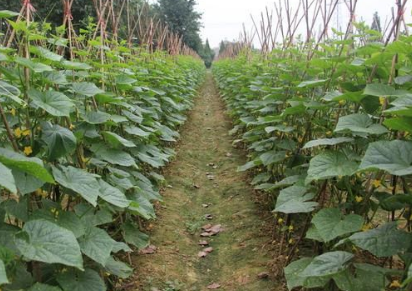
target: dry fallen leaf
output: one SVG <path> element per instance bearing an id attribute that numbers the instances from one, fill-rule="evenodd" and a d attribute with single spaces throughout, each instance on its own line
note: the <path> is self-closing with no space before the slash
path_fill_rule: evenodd
<path id="1" fill-rule="evenodd" d="M 228 152 L 227 154 L 226 152 L 226 157 L 231 157 L 232 155 L 232 154 Z"/>
<path id="2" fill-rule="evenodd" d="M 206 214 L 205 217 L 205 219 L 210 220 L 214 219 L 213 218 L 213 215 L 211 214 Z"/>
<path id="3" fill-rule="evenodd" d="M 203 258 L 207 256 L 209 254 L 207 252 L 201 251 L 198 253 L 198 257 L 201 258 Z"/>
<path id="4" fill-rule="evenodd" d="M 150 245 L 144 249 L 143 249 L 139 252 L 142 254 L 154 254 L 156 252 L 157 248 L 157 247 L 153 245 Z"/>
<path id="5" fill-rule="evenodd" d="M 218 289 L 222 286 L 221 285 L 217 283 L 213 283 L 209 285 L 208 284 L 207 289 Z"/>
<path id="6" fill-rule="evenodd" d="M 193 187 L 196 189 L 200 189 L 200 186 L 195 184 L 193 184 Z"/>
<path id="7" fill-rule="evenodd" d="M 209 244 L 206 240 L 202 240 L 201 242 L 200 240 L 198 244 L 201 246 L 208 246 Z"/>
<path id="8" fill-rule="evenodd" d="M 208 253 L 209 253 L 213 252 L 213 248 L 212 247 L 208 247 L 204 249 L 203 252 Z"/>
<path id="9" fill-rule="evenodd" d="M 265 279 L 269 278 L 269 273 L 267 272 L 262 272 L 257 275 L 259 279 Z"/>
<path id="10" fill-rule="evenodd" d="M 209 232 L 204 232 L 199 235 L 202 237 L 209 237 L 215 235 L 213 233 Z"/>
<path id="11" fill-rule="evenodd" d="M 201 229 L 205 231 L 207 231 L 213 227 L 213 225 L 211 224 L 207 224 L 201 227 Z"/>
<path id="12" fill-rule="evenodd" d="M 202 204 L 202 207 L 207 208 L 211 205 L 209 204 Z"/>

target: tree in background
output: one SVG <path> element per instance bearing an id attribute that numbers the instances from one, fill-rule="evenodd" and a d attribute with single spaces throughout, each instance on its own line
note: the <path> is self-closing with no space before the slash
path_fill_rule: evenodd
<path id="1" fill-rule="evenodd" d="M 208 39 L 207 39 L 205 44 L 199 52 L 199 54 L 204 61 L 206 67 L 209 68 L 210 68 L 215 56 L 215 52 L 211 49 Z"/>
<path id="2" fill-rule="evenodd" d="M 201 26 L 201 14 L 195 11 L 196 0 L 158 0 L 158 3 L 154 5 L 155 12 L 162 21 L 168 26 L 170 30 L 182 36 L 185 44 L 200 54 L 202 47 L 202 42 L 199 34 Z"/>

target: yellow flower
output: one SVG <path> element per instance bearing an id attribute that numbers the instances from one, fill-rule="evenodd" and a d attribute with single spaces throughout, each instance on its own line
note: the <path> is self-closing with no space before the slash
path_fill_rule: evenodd
<path id="1" fill-rule="evenodd" d="M 380 98 L 379 96 L 379 101 L 382 106 L 385 104 L 386 98 L 382 96 Z"/>
<path id="2" fill-rule="evenodd" d="M 368 224 L 364 224 L 362 227 L 362 231 L 366 231 L 372 228 L 372 224 L 370 223 L 366 223 Z"/>
<path id="3" fill-rule="evenodd" d="M 290 238 L 288 242 L 289 244 L 293 244 L 294 242 L 293 238 Z"/>
<path id="4" fill-rule="evenodd" d="M 31 134 L 31 131 L 28 129 L 27 129 L 23 131 L 22 134 L 23 136 L 27 136 Z"/>
<path id="5" fill-rule="evenodd" d="M 16 111 L 13 107 L 10 111 L 11 115 L 14 116 L 16 115 Z"/>
<path id="6" fill-rule="evenodd" d="M 18 138 L 20 138 L 22 134 L 21 128 L 19 127 L 14 130 L 14 135 Z"/>
<path id="7" fill-rule="evenodd" d="M 70 128 L 69 126 L 70 130 L 71 130 L 75 129 L 75 125 L 71 124 L 70 123 Z"/>
<path id="8" fill-rule="evenodd" d="M 294 229 L 293 225 L 290 225 L 288 228 L 288 229 L 291 233 Z"/>
<path id="9" fill-rule="evenodd" d="M 43 190 L 40 188 L 35 191 L 36 195 L 41 197 L 46 198 L 48 196 L 48 192 Z"/>
<path id="10" fill-rule="evenodd" d="M 326 136 L 331 136 L 332 134 L 332 132 L 331 131 L 327 131 L 326 134 Z"/>
<path id="11" fill-rule="evenodd" d="M 359 203 L 363 201 L 363 197 L 359 196 L 356 196 L 355 199 L 357 203 Z"/>
<path id="12" fill-rule="evenodd" d="M 28 146 L 24 148 L 24 151 L 25 155 L 29 156 L 33 151 L 32 150 L 31 146 Z"/>
<path id="13" fill-rule="evenodd" d="M 282 224 L 284 220 L 281 218 L 278 219 L 278 224 Z"/>
<path id="14" fill-rule="evenodd" d="M 381 186 L 381 181 L 379 180 L 373 180 L 372 183 L 375 188 L 377 188 Z"/>
<path id="15" fill-rule="evenodd" d="M 302 143 L 303 139 L 302 137 L 299 137 L 298 140 L 299 143 Z"/>
<path id="16" fill-rule="evenodd" d="M 346 101 L 344 100 L 340 100 L 339 102 L 339 106 L 340 104 L 341 106 L 346 104 Z"/>
<path id="17" fill-rule="evenodd" d="M 400 288 L 401 286 L 400 282 L 397 280 L 395 280 L 391 282 L 390 287 L 393 288 Z"/>

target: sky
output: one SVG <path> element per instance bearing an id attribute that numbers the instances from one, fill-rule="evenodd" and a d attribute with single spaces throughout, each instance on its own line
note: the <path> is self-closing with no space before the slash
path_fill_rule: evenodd
<path id="1" fill-rule="evenodd" d="M 256 19 L 260 18 L 260 13 L 264 11 L 266 6 L 270 10 L 274 10 L 274 0 L 197 0 L 197 11 L 204 13 L 202 18 L 203 26 L 201 33 L 203 40 L 208 39 L 210 43 L 211 47 L 218 47 L 221 40 L 237 40 L 242 29 L 242 25 L 244 22 L 248 32 L 253 26 L 250 14 Z M 395 6 L 395 0 L 358 0 L 358 5 L 356 14 L 358 21 L 361 17 L 367 24 L 371 24 L 375 10 L 381 16 L 382 27 L 387 16 L 391 15 L 391 7 Z M 412 5 L 410 0 L 405 13 L 408 23 L 412 23 L 411 11 Z M 346 7 L 342 0 L 340 5 L 341 19 L 343 19 L 345 13 Z M 300 0 L 289 0 L 291 7 L 297 7 Z M 335 16 L 332 25 L 336 27 L 337 19 Z"/>

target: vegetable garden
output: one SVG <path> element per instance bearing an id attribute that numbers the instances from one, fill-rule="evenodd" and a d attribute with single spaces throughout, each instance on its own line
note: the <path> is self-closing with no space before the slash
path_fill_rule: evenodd
<path id="1" fill-rule="evenodd" d="M 357 2 L 348 0 L 350 19 L 346 30 L 329 32 L 330 23 L 339 1 L 303 1 L 295 12 L 285 1 L 284 7 L 276 6 L 277 18 L 285 20 L 273 25 L 273 15 L 262 14 L 261 26 L 254 24 L 263 50 L 257 53 L 250 49 L 251 41 L 246 32 L 242 42 L 228 49 L 225 56 L 214 65 L 214 72 L 229 110 L 237 124 L 231 133 L 239 138 L 234 142 L 245 143 L 250 153 L 250 162 L 240 167 L 240 171 L 254 171 L 254 188 L 263 191 L 272 199 L 279 247 L 277 261 L 285 266 L 284 272 L 289 290 L 299 287 L 323 290 L 410 290 L 412 278 L 411 191 L 410 193 L 412 167 L 410 134 L 412 130 L 411 107 L 411 37 L 404 30 L 403 12 L 407 1 L 397 1 L 397 8 L 384 33 L 380 33 L 354 20 Z M 307 36 L 295 37 L 300 23 L 306 23 Z M 323 23 L 324 27 L 315 38 L 313 31 L 314 23 Z M 282 35 L 283 42 L 277 43 L 277 35 Z"/>
<path id="2" fill-rule="evenodd" d="M 91 23 L 77 35 L 71 24 L 70 6 L 74 1 L 64 1 L 67 9 L 63 27 L 51 27 L 46 23 L 36 22 L 32 15 L 35 10 L 29 1 L 25 1 L 21 12 L 0 11 L 0 20 L 6 28 L 2 36 L 3 46 L 0 46 L 0 184 L 1 188 L 0 213 L 0 285 L 2 290 L 113 290 L 119 279 L 125 279 L 133 272 L 127 262 L 132 248 L 141 249 L 148 245 L 148 236 L 141 231 L 142 220 L 155 218 L 153 203 L 162 199 L 158 191 L 164 180 L 158 169 L 164 166 L 174 154 L 172 147 L 179 135 L 177 131 L 185 119 L 184 112 L 190 108 L 198 85 L 204 73 L 203 63 L 187 48 L 183 46 L 180 38 L 168 32 L 167 28 L 154 25 L 152 19 L 139 19 L 129 27 L 130 36 L 127 41 L 118 40 L 113 33 L 118 23 L 114 16 L 116 12 L 106 4 L 99 7 L 99 22 Z M 113 23 L 114 30 L 108 32 L 107 23 Z M 133 43 L 134 36 L 139 38 L 139 45 Z M 157 49 L 152 46 L 155 40 Z"/>

